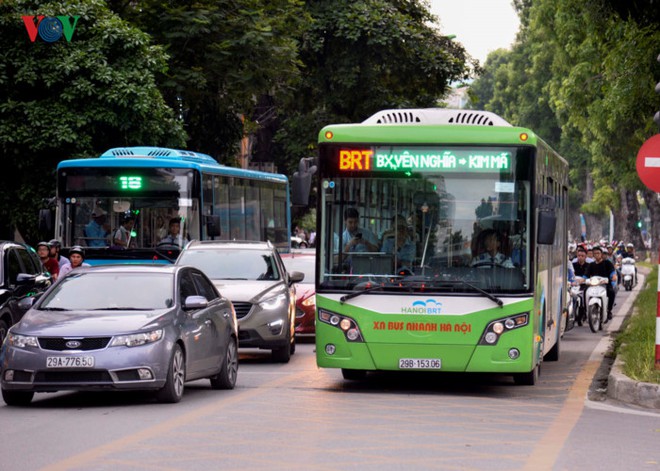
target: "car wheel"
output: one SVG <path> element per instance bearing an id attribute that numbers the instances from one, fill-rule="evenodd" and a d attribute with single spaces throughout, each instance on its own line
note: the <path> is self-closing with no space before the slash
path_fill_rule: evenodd
<path id="1" fill-rule="evenodd" d="M 8 331 L 8 327 L 7 323 L 3 320 L 0 320 L 0 346 L 3 343 Z"/>
<path id="2" fill-rule="evenodd" d="M 290 361 L 291 353 L 291 337 L 290 330 L 287 334 L 287 341 L 285 345 L 281 347 L 272 350 L 272 357 L 273 361 L 280 363 L 287 363 Z"/>
<path id="3" fill-rule="evenodd" d="M 157 398 L 160 402 L 167 403 L 176 403 L 180 401 L 183 395 L 185 378 L 185 359 L 180 345 L 175 343 L 173 350 L 168 370 L 166 382 L 164 387 L 158 391 Z"/>
<path id="4" fill-rule="evenodd" d="M 232 338 L 231 338 L 227 347 L 227 350 L 222 362 L 222 367 L 220 371 L 216 376 L 210 377 L 210 380 L 212 389 L 233 389 L 235 386 L 237 378 L 238 364 L 238 355 L 236 341 Z"/>
<path id="5" fill-rule="evenodd" d="M 8 390 L 2 389 L 2 394 L 4 402 L 9 406 L 24 406 L 29 405 L 34 395 L 34 392 L 28 391 L 18 391 Z"/>

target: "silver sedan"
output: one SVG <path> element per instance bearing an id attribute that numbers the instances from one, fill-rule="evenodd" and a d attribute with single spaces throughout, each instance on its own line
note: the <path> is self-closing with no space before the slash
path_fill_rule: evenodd
<path id="1" fill-rule="evenodd" d="M 231 301 L 221 296 L 206 276 L 197 269 L 185 266 L 116 265 L 75 270 L 60 280 L 35 302 L 30 297 L 20 302 L 27 311 L 20 322 L 10 329 L 0 352 L 0 376 L 3 399 L 9 405 L 24 405 L 29 403 L 36 392 L 126 389 L 153 390 L 161 402 L 177 402 L 181 400 L 186 381 L 209 377 L 212 389 L 231 389 L 235 385 L 238 367 L 238 336 L 236 316 Z"/>

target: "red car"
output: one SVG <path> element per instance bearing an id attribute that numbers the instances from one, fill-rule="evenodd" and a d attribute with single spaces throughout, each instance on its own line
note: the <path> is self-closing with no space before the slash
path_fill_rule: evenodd
<path id="1" fill-rule="evenodd" d="M 296 308 L 295 331 L 296 335 L 311 335 L 315 334 L 315 254 L 313 250 L 303 252 L 295 251 L 291 253 L 280 254 L 288 272 L 297 271 L 304 273 L 305 276 L 302 282 L 296 284 Z"/>

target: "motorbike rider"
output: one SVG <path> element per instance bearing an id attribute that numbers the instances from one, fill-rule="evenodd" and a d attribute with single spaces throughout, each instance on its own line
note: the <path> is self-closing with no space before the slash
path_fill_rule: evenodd
<path id="1" fill-rule="evenodd" d="M 623 258 L 627 257 L 631 258 L 636 261 L 635 249 L 633 244 L 631 243 L 627 243 L 626 246 L 626 254 Z M 637 267 L 635 264 L 635 277 L 634 282 L 636 286 L 637 283 Z"/>
<path id="2" fill-rule="evenodd" d="M 603 250 L 599 245 L 592 248 L 594 258 L 594 262 L 589 265 L 586 270 L 587 277 L 600 276 L 608 279 L 610 282 L 605 285 L 606 287 L 608 300 L 607 313 L 607 320 L 603 323 L 606 323 L 612 319 L 612 309 L 614 305 L 615 295 L 614 287 L 617 282 L 617 278 L 616 271 L 612 262 L 604 258 Z"/>
<path id="3" fill-rule="evenodd" d="M 584 293 L 586 290 L 586 286 L 584 283 L 585 278 L 587 277 L 586 272 L 587 268 L 590 264 L 586 261 L 587 255 L 587 251 L 585 247 L 581 245 L 577 247 L 576 252 L 576 259 L 572 263 L 576 283 L 580 284 L 581 295 L 584 300 Z M 577 313 L 580 317 L 584 317 L 584 301 L 581 304 L 581 312 Z"/>

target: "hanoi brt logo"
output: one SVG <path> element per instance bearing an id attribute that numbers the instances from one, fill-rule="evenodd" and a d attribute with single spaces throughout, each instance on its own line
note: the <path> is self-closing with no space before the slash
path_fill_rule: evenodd
<path id="1" fill-rule="evenodd" d="M 413 314 L 432 315 L 436 315 L 441 314 L 442 303 L 437 301 L 433 299 L 429 299 L 425 300 L 418 300 L 413 302 L 411 307 L 401 307 L 401 314 Z"/>
<path id="2" fill-rule="evenodd" d="M 68 43 L 70 42 L 80 16 L 65 16 L 47 17 L 43 15 L 22 16 L 30 41 L 34 43 L 38 34 L 43 41 L 50 43 L 58 41 L 63 35 Z"/>

